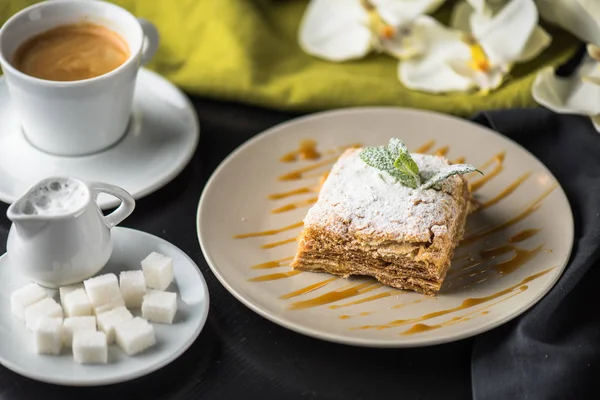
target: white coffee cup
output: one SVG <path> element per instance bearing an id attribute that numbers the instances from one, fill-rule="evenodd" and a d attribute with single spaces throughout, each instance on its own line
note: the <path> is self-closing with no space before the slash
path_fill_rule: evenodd
<path id="1" fill-rule="evenodd" d="M 39 3 L 23 10 L 11 17 L 0 30 L 0 64 L 5 74 L 11 100 L 19 115 L 24 134 L 31 144 L 43 151 L 57 155 L 76 156 L 94 153 L 107 148 L 119 141 L 126 131 L 130 119 L 137 73 L 140 65 L 148 62 L 157 50 L 159 39 L 158 31 L 150 22 L 136 18 L 127 11 L 113 4 L 97 0 L 92 1 L 74 0 L 54 0 Z M 129 58 L 117 68 L 103 75 L 79 81 L 51 81 L 29 76 L 18 70 L 11 63 L 15 52 L 19 46 L 31 37 L 58 26 L 87 22 L 101 25 L 119 34 L 128 45 L 130 52 Z"/>

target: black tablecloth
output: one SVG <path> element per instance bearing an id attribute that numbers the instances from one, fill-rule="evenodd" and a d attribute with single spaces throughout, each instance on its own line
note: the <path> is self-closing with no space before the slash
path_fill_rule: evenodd
<path id="1" fill-rule="evenodd" d="M 211 308 L 206 326 L 198 339 L 184 355 L 165 368 L 150 375 L 124 384 L 93 388 L 78 388 L 55 386 L 32 381 L 0 366 L 0 399 L 103 399 L 107 398 L 194 399 L 373 399 L 382 397 L 404 399 L 466 399 L 475 394 L 477 399 L 555 399 L 592 397 L 593 377 L 600 378 L 600 304 L 600 293 L 592 287 L 600 279 L 598 268 L 592 269 L 582 278 L 595 258 L 600 227 L 598 198 L 600 162 L 600 139 L 586 119 L 574 117 L 558 117 L 543 110 L 509 111 L 478 116 L 478 122 L 489 124 L 525 145 L 555 173 L 565 189 L 573 207 L 576 221 L 576 240 L 571 266 L 555 289 L 536 307 L 516 321 L 476 338 L 443 345 L 418 349 L 366 349 L 328 343 L 296 334 L 259 317 L 233 298 L 217 281 L 204 260 L 197 240 L 195 218 L 198 201 L 204 184 L 222 159 L 244 141 L 265 129 L 295 116 L 244 106 L 196 99 L 195 103 L 201 122 L 201 138 L 197 153 L 183 173 L 167 186 L 139 201 L 135 212 L 123 225 L 145 231 L 164 238 L 184 250 L 200 267 L 208 283 L 211 299 Z M 5 217 L 6 205 L 0 207 L 0 251 L 4 251 L 9 222 Z"/>

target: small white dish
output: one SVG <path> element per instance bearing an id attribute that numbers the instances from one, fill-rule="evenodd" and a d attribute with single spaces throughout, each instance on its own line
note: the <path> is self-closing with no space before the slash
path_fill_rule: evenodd
<path id="1" fill-rule="evenodd" d="M 0 149 L 0 201 L 11 204 L 35 183 L 50 176 L 70 176 L 86 181 L 100 181 L 122 187 L 130 193 L 136 200 L 157 190 L 175 178 L 189 162 L 195 151 L 199 137 L 199 123 L 194 108 L 186 96 L 177 88 L 161 76 L 146 69 L 140 69 L 135 90 L 132 118 L 126 133 L 118 143 L 106 150 L 91 155 L 75 157 L 58 156 L 42 152 L 29 143 L 24 135 L 14 106 L 11 102 L 4 77 L 0 77 Z M 103 210 L 120 204 L 118 199 L 102 194 L 97 201 Z"/>
<path id="2" fill-rule="evenodd" d="M 0 256 L 0 364 L 24 376 L 48 383 L 73 386 L 92 386 L 119 383 L 143 376 L 157 370 L 173 361 L 192 345 L 204 326 L 209 311 L 209 295 L 205 280 L 197 266 L 185 253 L 167 241 L 146 233 L 130 229 L 117 227 L 112 230 L 115 244 L 113 253 L 107 265 L 99 274 L 112 272 L 117 274 L 124 270 L 140 269 L 140 261 L 151 252 L 156 251 L 172 258 L 174 266 L 174 283 L 166 290 L 178 293 L 178 309 L 173 325 L 154 324 L 157 341 L 157 346 L 130 358 L 115 345 L 109 345 L 109 363 L 105 365 L 80 365 L 74 361 L 70 349 L 63 349 L 60 356 L 42 356 L 35 353 L 33 347 L 33 334 L 25 328 L 23 323 L 15 319 L 10 312 L 10 296 L 13 291 L 30 282 L 18 272 L 18 266 L 12 265 L 6 255 Z M 57 291 L 50 291 L 58 301 Z M 139 314 L 139 310 L 134 310 L 134 314 Z"/>
<path id="3" fill-rule="evenodd" d="M 269 320 L 300 333 L 327 341 L 370 347 L 415 347 L 451 342 L 484 332 L 515 318 L 539 301 L 556 283 L 568 261 L 573 242 L 573 218 L 567 198 L 551 172 L 528 151 L 504 136 L 471 122 L 431 112 L 393 108 L 353 108 L 314 114 L 279 125 L 255 137 L 236 150 L 218 167 L 204 189 L 198 209 L 197 224 L 200 244 L 210 267 L 224 287 L 246 306 Z M 387 144 L 391 137 L 400 137 L 412 151 L 445 153 L 450 161 L 461 158 L 483 170 L 486 176 L 467 175 L 483 207 L 468 217 L 465 238 L 457 250 L 442 290 L 434 297 L 393 289 L 379 284 L 371 278 L 355 277 L 344 279 L 325 274 L 295 271 L 288 265 L 296 252 L 296 239 L 309 206 L 316 201 L 319 180 L 341 153 L 340 147 L 359 143 L 370 146 Z M 317 141 L 321 159 L 280 162 L 283 155 L 296 154 L 300 142 L 307 139 Z M 253 233 L 253 237 L 233 237 Z"/>

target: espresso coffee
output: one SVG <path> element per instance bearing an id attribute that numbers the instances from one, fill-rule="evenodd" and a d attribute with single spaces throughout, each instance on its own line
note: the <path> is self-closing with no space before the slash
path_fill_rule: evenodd
<path id="1" fill-rule="evenodd" d="M 129 49 L 127 43 L 116 33 L 102 26 L 90 23 L 66 25 L 57 27 L 32 37 L 22 44 L 16 51 L 13 62 L 16 68 L 27 75 L 42 79 L 56 81 L 75 81 L 93 78 L 112 71 L 124 63 L 129 58 Z"/>

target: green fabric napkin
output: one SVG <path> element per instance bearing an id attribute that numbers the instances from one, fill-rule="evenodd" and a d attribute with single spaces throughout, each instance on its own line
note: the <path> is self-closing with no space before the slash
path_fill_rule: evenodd
<path id="1" fill-rule="evenodd" d="M 189 93 L 221 99 L 238 101 L 278 109 L 304 111 L 352 106 L 391 105 L 428 109 L 465 116 L 482 109 L 493 109 L 523 107 L 534 105 L 530 90 L 536 71 L 547 65 L 557 65 L 573 54 L 579 42 L 567 33 L 552 27 L 545 27 L 553 37 L 552 45 L 536 59 L 513 69 L 511 77 L 502 87 L 488 95 L 464 94 L 435 95 L 408 90 L 399 83 L 396 74 L 397 62 L 386 55 L 372 55 L 362 60 L 343 63 L 331 63 L 306 55 L 297 44 L 297 30 L 307 2 L 306 0 L 115 0 L 114 2 L 129 10 L 136 16 L 145 18 L 155 23 L 161 34 L 161 45 L 155 58 L 148 67 L 161 74 Z M 0 5 L 0 21 L 4 22 L 11 14 L 36 1 L 30 0 L 9 0 Z M 443 23 L 448 21 L 453 0 L 435 14 Z"/>

